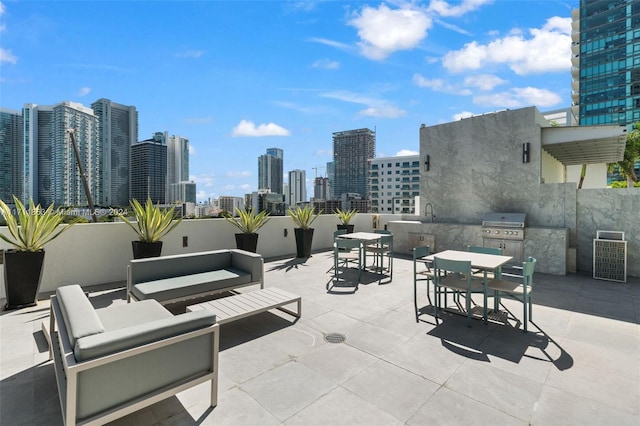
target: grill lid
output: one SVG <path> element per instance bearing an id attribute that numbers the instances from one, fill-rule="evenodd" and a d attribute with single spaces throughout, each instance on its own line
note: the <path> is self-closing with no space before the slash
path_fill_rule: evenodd
<path id="1" fill-rule="evenodd" d="M 526 228 L 526 213 L 500 213 L 494 212 L 492 213 L 485 213 L 483 216 L 482 227 L 498 227 L 521 228 Z"/>

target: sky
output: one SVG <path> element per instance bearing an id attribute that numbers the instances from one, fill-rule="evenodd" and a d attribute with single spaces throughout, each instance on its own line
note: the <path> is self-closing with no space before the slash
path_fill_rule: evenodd
<path id="1" fill-rule="evenodd" d="M 190 179 L 196 182 L 198 202 L 223 195 L 240 196 L 258 190 L 258 157 L 272 147 L 284 149 L 285 184 L 289 170 L 306 170 L 308 197 L 313 196 L 313 178 L 326 175 L 326 163 L 333 160 L 332 133 L 365 127 L 376 131 L 376 157 L 386 157 L 419 154 L 419 126 L 451 122 L 469 115 L 534 106 L 542 112 L 571 106 L 571 10 L 579 7 L 579 0 L 345 1 L 144 1 L 58 1 L 0 0 L 0 107 L 18 110 L 26 103 L 53 105 L 67 100 L 89 106 L 100 97 L 137 108 L 139 115 L 139 140 L 149 139 L 157 130 L 190 139 Z"/>

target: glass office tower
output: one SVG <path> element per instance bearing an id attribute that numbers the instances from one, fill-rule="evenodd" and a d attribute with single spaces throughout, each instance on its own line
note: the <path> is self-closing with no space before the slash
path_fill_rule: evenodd
<path id="1" fill-rule="evenodd" d="M 640 121 L 640 0 L 581 0 L 579 9 L 573 11 L 572 57 L 572 97 L 573 107 L 581 125 L 617 124 L 628 126 Z"/>

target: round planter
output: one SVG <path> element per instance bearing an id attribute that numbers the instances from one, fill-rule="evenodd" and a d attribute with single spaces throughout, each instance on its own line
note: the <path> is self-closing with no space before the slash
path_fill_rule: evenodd
<path id="1" fill-rule="evenodd" d="M 43 250 L 36 252 L 29 252 L 13 250 L 5 250 L 3 258 L 4 260 L 4 276 L 6 299 L 5 310 L 16 309 L 37 305 L 37 297 L 41 279 L 45 252 Z"/>
<path id="2" fill-rule="evenodd" d="M 235 233 L 236 245 L 237 249 L 239 249 L 255 253 L 257 252 L 257 248 L 258 234 L 256 233 L 244 234 L 246 233 Z"/>
<path id="3" fill-rule="evenodd" d="M 134 259 L 140 259 L 152 257 L 160 257 L 162 250 L 162 241 L 152 242 L 132 241 L 133 255 Z"/>
<path id="4" fill-rule="evenodd" d="M 346 225 L 342 224 L 338 224 L 337 227 L 338 230 L 346 230 L 347 233 L 353 233 L 354 229 L 354 225 L 352 224 L 348 224 Z"/>
<path id="5" fill-rule="evenodd" d="M 307 258 L 311 256 L 311 251 L 313 236 L 314 229 L 310 228 L 311 229 L 294 228 L 294 230 L 296 241 L 296 250 L 297 254 L 296 257 L 301 258 Z"/>

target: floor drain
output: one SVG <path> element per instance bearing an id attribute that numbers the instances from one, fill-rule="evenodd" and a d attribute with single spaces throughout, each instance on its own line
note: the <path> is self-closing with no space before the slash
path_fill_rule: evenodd
<path id="1" fill-rule="evenodd" d="M 346 339 L 346 336 L 342 334 L 338 333 L 329 333 L 324 336 L 325 341 L 329 343 L 344 343 Z"/>

